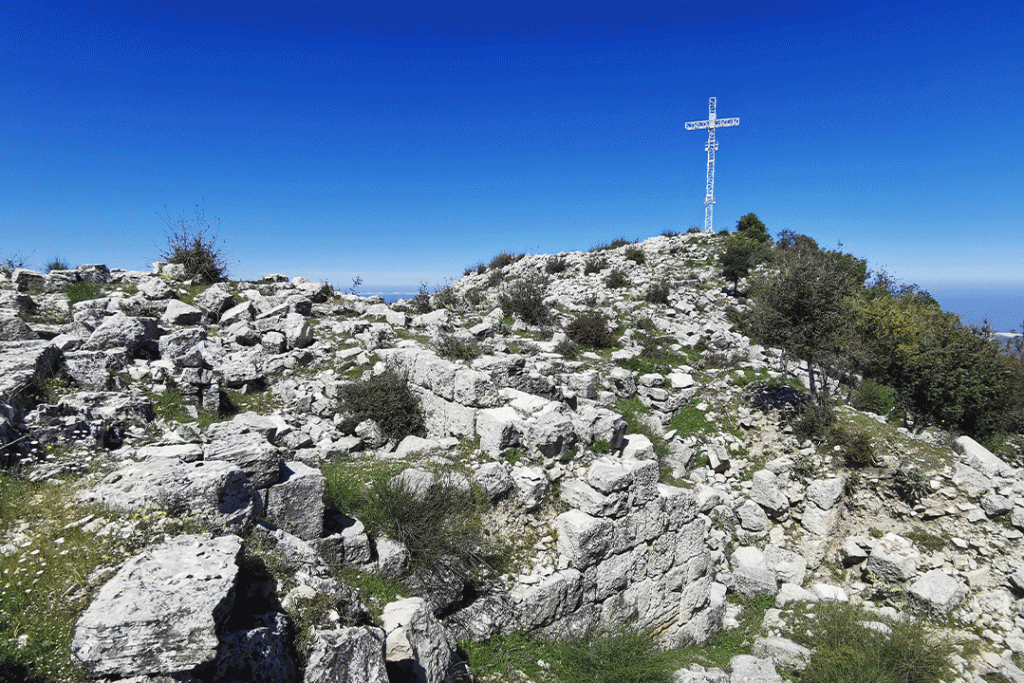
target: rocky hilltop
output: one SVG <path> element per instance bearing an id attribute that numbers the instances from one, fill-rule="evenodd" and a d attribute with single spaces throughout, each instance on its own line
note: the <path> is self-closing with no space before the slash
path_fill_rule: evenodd
<path id="1" fill-rule="evenodd" d="M 914 614 L 953 644 L 951 681 L 1024 681 L 1019 665 L 1024 654 L 1024 475 L 971 439 L 933 430 L 911 432 L 887 418 L 839 406 L 839 422 L 869 435 L 872 457 L 852 469 L 843 446 L 812 442 L 793 430 L 792 416 L 806 402 L 804 370 L 742 335 L 731 321 L 747 305 L 719 275 L 717 235 L 685 234 L 554 256 L 501 256 L 435 293 L 389 304 L 298 277 L 199 285 L 168 263 L 143 273 L 90 265 L 44 274 L 18 268 L 0 286 L 0 494 L 0 562 L 3 568 L 1 667 L 10 680 L 196 681 L 451 681 L 480 679 L 465 658 L 469 644 L 518 635 L 560 641 L 623 626 L 646 633 L 664 650 L 694 653 L 673 675 L 686 683 L 793 680 L 815 657 L 791 628 L 815 604 L 848 603 L 862 607 L 876 633 Z M 718 667 L 696 649 L 728 631 L 750 633 L 728 663 Z M 841 399 L 845 388 L 834 381 L 827 389 Z"/>

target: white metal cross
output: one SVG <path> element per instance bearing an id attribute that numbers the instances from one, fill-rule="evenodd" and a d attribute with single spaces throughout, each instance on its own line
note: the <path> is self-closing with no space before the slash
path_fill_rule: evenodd
<path id="1" fill-rule="evenodd" d="M 706 196 L 704 201 L 705 209 L 705 233 L 713 233 L 712 222 L 713 206 L 715 202 L 714 195 L 714 173 L 715 151 L 719 147 L 715 137 L 715 131 L 716 127 L 738 126 L 740 122 L 740 118 L 732 118 L 716 119 L 716 98 L 712 96 L 709 100 L 709 120 L 689 122 L 685 123 L 685 130 L 692 130 L 708 128 L 709 133 L 706 147 L 707 153 L 707 181 Z"/>

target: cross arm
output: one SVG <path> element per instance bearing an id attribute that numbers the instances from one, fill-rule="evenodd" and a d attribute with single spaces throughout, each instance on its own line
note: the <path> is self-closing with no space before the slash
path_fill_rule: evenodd
<path id="1" fill-rule="evenodd" d="M 699 129 L 708 128 L 711 121 L 706 120 L 700 121 L 688 122 L 684 124 L 686 130 L 694 130 Z"/>
<path id="2" fill-rule="evenodd" d="M 741 120 L 737 117 L 735 118 L 731 118 L 717 119 L 715 125 L 717 127 L 738 126 Z"/>

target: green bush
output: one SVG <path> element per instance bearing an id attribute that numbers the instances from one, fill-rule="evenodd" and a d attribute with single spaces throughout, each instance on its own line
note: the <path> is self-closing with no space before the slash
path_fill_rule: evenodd
<path id="1" fill-rule="evenodd" d="M 567 336 L 575 343 L 594 348 L 610 348 L 614 343 L 614 333 L 609 329 L 607 319 L 598 312 L 588 312 L 578 316 L 568 324 L 565 330 Z"/>
<path id="2" fill-rule="evenodd" d="M 592 256 L 585 261 L 584 271 L 584 275 L 598 273 L 607 267 L 607 261 L 604 257 Z"/>
<path id="3" fill-rule="evenodd" d="M 630 281 L 625 272 L 620 269 L 613 269 L 612 271 L 605 280 L 605 286 L 611 289 L 621 288 L 629 286 Z"/>
<path id="4" fill-rule="evenodd" d="M 559 256 L 550 256 L 545 263 L 545 272 L 549 274 L 555 274 L 563 272 L 567 269 L 568 264 L 564 258 Z"/>
<path id="5" fill-rule="evenodd" d="M 545 325 L 551 321 L 551 310 L 544 301 L 546 294 L 546 284 L 541 278 L 520 278 L 506 286 L 498 298 L 498 303 L 505 315 L 516 315 L 524 322 L 531 325 Z"/>
<path id="6" fill-rule="evenodd" d="M 632 246 L 625 249 L 624 255 L 626 259 L 632 261 L 638 265 L 643 265 L 646 261 L 646 255 L 642 248 L 638 246 Z"/>
<path id="7" fill-rule="evenodd" d="M 645 292 L 644 296 L 644 300 L 650 303 L 668 305 L 671 288 L 669 284 L 666 280 L 662 279 L 655 282 L 650 285 Z"/>
<path id="8" fill-rule="evenodd" d="M 799 439 L 819 441 L 825 438 L 828 428 L 837 421 L 833 407 L 826 402 L 806 404 L 801 412 L 792 422 L 793 432 Z"/>
<path id="9" fill-rule="evenodd" d="M 562 355 L 567 360 L 575 360 L 579 354 L 579 348 L 577 344 L 570 339 L 564 339 L 557 344 L 554 349 L 555 353 Z"/>
<path id="10" fill-rule="evenodd" d="M 375 421 L 388 439 L 400 440 L 406 436 L 422 434 L 424 425 L 422 410 L 405 377 L 393 369 L 388 369 L 383 373 L 364 380 L 350 383 L 339 388 L 338 408 L 346 417 L 341 426 L 349 432 L 361 422 L 368 419 Z"/>
<path id="11" fill-rule="evenodd" d="M 556 654 L 552 662 L 552 671 L 562 683 L 670 683 L 673 679 L 673 667 L 666 654 L 659 649 L 650 633 L 629 627 L 623 627 L 616 630 L 569 639 L 553 646 Z"/>
<path id="12" fill-rule="evenodd" d="M 209 234 L 212 227 L 210 222 L 206 219 L 204 209 L 197 207 L 195 215 L 191 218 L 183 216 L 174 221 L 168 218 L 166 222 L 173 232 L 168 236 L 165 248 L 160 254 L 160 258 L 168 263 L 183 265 L 186 277 L 208 283 L 218 282 L 225 279 L 227 274 L 227 263 L 215 238 Z M 213 222 L 219 223 L 219 218 Z"/>
<path id="13" fill-rule="evenodd" d="M 923 622 L 911 618 L 891 619 L 850 604 L 822 602 L 814 604 L 813 621 L 808 618 L 806 628 L 794 628 L 791 637 L 814 651 L 810 663 L 801 676 L 801 683 L 934 683 L 948 679 L 955 672 L 949 657 L 964 646 L 953 638 L 937 634 Z M 879 622 L 886 626 L 885 632 L 868 625 Z"/>
<path id="14" fill-rule="evenodd" d="M 465 339 L 450 334 L 442 333 L 433 343 L 434 348 L 438 355 L 451 359 L 471 360 L 480 356 L 483 352 L 479 343 L 472 339 Z"/>
<path id="15" fill-rule="evenodd" d="M 851 406 L 858 410 L 872 412 L 883 416 L 891 413 L 896 406 L 896 395 L 895 390 L 870 378 L 865 378 L 851 395 Z"/>
<path id="16" fill-rule="evenodd" d="M 670 422 L 669 428 L 676 430 L 679 437 L 684 438 L 693 434 L 700 433 L 709 434 L 714 432 L 715 425 L 707 420 L 704 412 L 697 409 L 696 405 L 692 403 L 680 409 Z"/>
<path id="17" fill-rule="evenodd" d="M 900 467 L 894 473 L 891 486 L 893 491 L 898 498 L 909 505 L 914 505 L 931 492 L 931 488 L 926 475 L 919 469 L 915 467 Z"/>
<path id="18" fill-rule="evenodd" d="M 83 281 L 79 281 L 66 286 L 63 290 L 68 299 L 69 303 L 73 304 L 81 301 L 99 298 L 102 294 L 102 289 L 99 285 Z"/>
<path id="19" fill-rule="evenodd" d="M 870 436 L 867 432 L 861 431 L 851 432 L 841 425 L 833 424 L 826 429 L 826 442 L 832 446 L 839 446 L 845 459 L 846 464 L 852 467 L 864 467 L 874 463 L 874 451 Z"/>
<path id="20" fill-rule="evenodd" d="M 46 266 L 46 272 L 52 272 L 58 270 L 69 270 L 71 269 L 65 260 L 59 257 L 54 257 Z"/>
<path id="21" fill-rule="evenodd" d="M 488 269 L 493 270 L 499 269 L 512 264 L 522 258 L 523 254 L 511 254 L 513 253 L 503 251 L 493 257 L 487 267 Z"/>

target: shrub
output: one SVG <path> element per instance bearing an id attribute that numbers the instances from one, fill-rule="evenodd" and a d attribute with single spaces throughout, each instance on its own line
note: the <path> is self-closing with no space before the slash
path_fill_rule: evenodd
<path id="1" fill-rule="evenodd" d="M 579 351 L 578 345 L 570 339 L 564 339 L 557 344 L 554 349 L 554 352 L 560 354 L 567 360 L 574 360 L 578 357 Z"/>
<path id="2" fill-rule="evenodd" d="M 451 286 L 446 286 L 435 291 L 432 299 L 433 305 L 440 309 L 456 310 L 461 308 L 461 302 L 456 293 Z"/>
<path id="3" fill-rule="evenodd" d="M 637 246 L 631 246 L 626 249 L 624 253 L 625 258 L 639 265 L 644 264 L 646 261 L 645 253 L 641 247 Z"/>
<path id="4" fill-rule="evenodd" d="M 70 266 L 62 258 L 58 257 L 54 257 L 46 266 L 47 272 L 52 272 L 58 270 L 71 270 Z"/>
<path id="5" fill-rule="evenodd" d="M 840 425 L 834 424 L 827 429 L 827 442 L 831 445 L 840 447 L 847 465 L 854 467 L 861 467 L 871 465 L 874 461 L 874 449 L 869 434 L 863 431 L 850 432 Z"/>
<path id="6" fill-rule="evenodd" d="M 662 237 L 669 237 L 667 238 L 675 237 L 683 233 L 680 233 L 669 229 L 665 229 L 661 234 Z"/>
<path id="7" fill-rule="evenodd" d="M 601 243 L 591 248 L 589 252 L 594 253 L 592 252 L 606 251 L 635 243 L 624 238 L 617 238 L 608 243 Z"/>
<path id="8" fill-rule="evenodd" d="M 505 287 L 504 291 L 499 295 L 498 303 L 505 315 L 516 315 L 524 322 L 531 325 L 545 325 L 551 321 L 551 312 L 544 300 L 546 293 L 546 284 L 541 278 L 520 278 Z"/>
<path id="9" fill-rule="evenodd" d="M 564 683 L 670 683 L 673 679 L 673 668 L 665 653 L 659 650 L 651 633 L 629 627 L 623 627 L 614 631 L 592 634 L 577 638 L 571 638 L 555 645 L 556 656 L 552 660 L 552 672 Z"/>
<path id="10" fill-rule="evenodd" d="M 650 303 L 668 305 L 669 303 L 669 295 L 671 290 L 670 286 L 666 280 L 662 279 L 655 282 L 650 285 L 645 292 L 644 296 L 644 300 Z"/>
<path id="11" fill-rule="evenodd" d="M 347 416 L 342 425 L 343 429 L 350 431 L 361 422 L 368 419 L 375 421 L 388 439 L 400 440 L 406 436 L 422 434 L 424 424 L 422 410 L 406 379 L 394 369 L 389 369 L 366 380 L 354 382 L 339 388 L 339 410 Z"/>
<path id="12" fill-rule="evenodd" d="M 931 492 L 930 486 L 926 475 L 919 469 L 915 467 L 901 467 L 895 471 L 891 486 L 893 491 L 898 498 L 909 505 L 914 505 Z"/>
<path id="13" fill-rule="evenodd" d="M 755 381 L 749 384 L 744 395 L 754 408 L 762 410 L 777 409 L 786 412 L 799 412 L 809 403 L 810 397 L 807 393 L 778 380 Z"/>
<path id="14" fill-rule="evenodd" d="M 0 270 L 10 273 L 17 269 L 26 267 L 26 261 L 25 257 L 19 254 L 15 254 L 11 256 L 0 258 Z"/>
<path id="15" fill-rule="evenodd" d="M 825 437 L 827 428 L 836 422 L 836 415 L 831 405 L 825 402 L 807 404 L 799 415 L 792 423 L 793 432 L 799 439 L 820 440 Z"/>
<path id="16" fill-rule="evenodd" d="M 870 378 L 865 378 L 854 391 L 851 397 L 851 406 L 858 410 L 867 411 L 881 415 L 889 415 L 896 406 L 896 395 L 895 390 Z"/>
<path id="17" fill-rule="evenodd" d="M 411 301 L 411 305 L 416 312 L 421 314 L 430 313 L 433 309 L 431 303 L 431 296 L 426 282 L 421 282 L 418 289 L 418 292 Z"/>
<path id="18" fill-rule="evenodd" d="M 81 281 L 70 284 L 64 288 L 64 294 L 67 296 L 69 303 L 73 304 L 81 301 L 99 298 L 102 294 L 102 288 L 98 285 L 87 282 Z"/>
<path id="19" fill-rule="evenodd" d="M 611 289 L 621 288 L 629 286 L 630 282 L 624 271 L 620 269 L 614 269 L 605 280 L 605 286 Z"/>
<path id="20" fill-rule="evenodd" d="M 801 644 L 813 649 L 812 659 L 800 679 L 802 683 L 835 683 L 865 681 L 888 683 L 932 683 L 948 679 L 954 672 L 950 658 L 961 644 L 953 638 L 935 633 L 923 622 L 911 618 L 891 619 L 850 604 L 823 602 L 814 604 L 814 618 L 802 629 L 795 628 L 792 637 Z M 887 627 L 884 631 L 870 625 L 882 622 Z"/>
<path id="21" fill-rule="evenodd" d="M 592 256 L 586 260 L 584 268 L 584 275 L 590 275 L 588 274 L 598 273 L 606 267 L 607 267 L 607 260 L 602 257 Z"/>
<path id="22" fill-rule="evenodd" d="M 563 272 L 567 269 L 568 264 L 564 258 L 559 256 L 550 256 L 545 263 L 545 272 L 549 274 L 555 274 Z"/>
<path id="23" fill-rule="evenodd" d="M 614 334 L 609 330 L 607 321 L 604 316 L 596 312 L 590 312 L 579 315 L 565 329 L 566 335 L 575 343 L 595 348 L 610 348 L 614 342 Z"/>
<path id="24" fill-rule="evenodd" d="M 503 251 L 493 257 L 487 267 L 489 269 L 494 270 L 499 269 L 512 264 L 524 256 L 521 254 L 518 255 Z"/>
<path id="25" fill-rule="evenodd" d="M 225 279 L 227 272 L 227 263 L 215 238 L 209 234 L 212 225 L 205 217 L 205 209 L 197 207 L 195 214 L 191 219 L 183 215 L 174 222 L 169 217 L 165 220 L 172 231 L 168 237 L 165 249 L 160 252 L 160 258 L 167 262 L 184 266 L 186 277 L 208 283 L 213 283 Z M 219 224 L 219 219 L 215 219 L 215 223 Z"/>
<path id="26" fill-rule="evenodd" d="M 471 360 L 480 356 L 483 352 L 478 342 L 474 339 L 468 339 L 455 336 L 450 334 L 442 333 L 433 343 L 434 348 L 438 355 L 451 359 Z"/>

